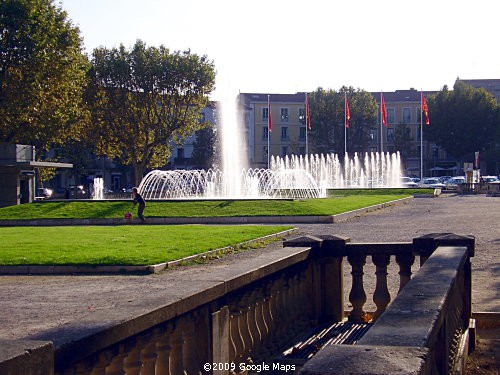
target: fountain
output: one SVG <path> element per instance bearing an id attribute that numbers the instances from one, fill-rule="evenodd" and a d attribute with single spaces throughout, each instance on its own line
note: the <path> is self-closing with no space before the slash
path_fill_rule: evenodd
<path id="1" fill-rule="evenodd" d="M 175 199 L 217 199 L 300 198 L 318 198 L 326 196 L 326 189 L 345 188 L 363 188 L 400 187 L 401 164 L 399 153 L 366 153 L 362 159 L 357 153 L 351 158 L 346 154 L 342 164 L 336 154 L 299 156 L 294 155 L 282 157 L 272 156 L 270 169 L 256 169 L 248 168 L 244 133 L 235 100 L 224 100 L 221 107 L 222 159 L 222 170 L 213 166 L 210 170 L 155 170 L 148 173 L 142 180 L 138 189 L 146 200 Z"/>
<path id="2" fill-rule="evenodd" d="M 147 174 L 141 182 L 139 188 L 144 197 L 149 200 L 160 199 L 209 199 L 230 198 L 235 199 L 282 198 L 293 199 L 326 197 L 326 189 L 353 188 L 378 188 L 401 187 L 400 178 L 401 165 L 399 153 L 366 153 L 362 160 L 357 153 L 351 159 L 346 154 L 343 165 L 336 154 L 321 155 L 272 157 L 270 169 L 241 169 L 238 173 L 230 172 L 230 181 L 236 181 L 232 187 L 238 186 L 238 190 L 228 195 L 230 182 L 225 178 L 227 172 L 216 168 L 207 170 L 171 170 L 167 171 L 155 170 Z"/>
<path id="3" fill-rule="evenodd" d="M 98 200 L 102 200 L 104 197 L 104 185 L 103 178 L 101 177 L 97 177 L 93 179 L 93 191 L 92 198 Z"/>

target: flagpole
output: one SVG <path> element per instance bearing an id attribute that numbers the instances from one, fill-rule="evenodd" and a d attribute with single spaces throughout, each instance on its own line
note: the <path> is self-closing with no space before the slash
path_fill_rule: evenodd
<path id="1" fill-rule="evenodd" d="M 380 138 L 381 152 L 382 155 L 383 151 L 383 118 L 384 114 L 383 113 L 383 109 L 382 105 L 383 101 L 382 90 L 380 93 Z"/>
<path id="2" fill-rule="evenodd" d="M 270 127 L 269 127 L 271 115 L 270 110 L 271 112 L 270 103 L 270 95 L 268 95 L 268 141 L 268 152 L 267 169 L 270 169 L 270 140 L 271 134 Z"/>
<path id="3" fill-rule="evenodd" d="M 305 93 L 306 101 L 305 116 L 306 136 L 306 153 L 306 157 L 307 157 L 309 153 L 308 150 L 308 133 L 309 129 L 308 122 L 308 96 L 307 92 Z"/>
<path id="4" fill-rule="evenodd" d="M 345 92 L 344 109 L 344 115 L 345 113 L 344 120 L 344 124 L 345 142 L 345 146 L 344 151 L 345 149 L 345 155 L 347 155 L 347 95 Z"/>
<path id="5" fill-rule="evenodd" d="M 422 181 L 423 177 L 423 92 L 421 89 L 421 100 L 420 115 L 421 119 L 420 124 L 420 128 L 421 132 L 420 137 L 421 138 L 420 143 L 421 148 L 420 153 L 420 178 Z"/>

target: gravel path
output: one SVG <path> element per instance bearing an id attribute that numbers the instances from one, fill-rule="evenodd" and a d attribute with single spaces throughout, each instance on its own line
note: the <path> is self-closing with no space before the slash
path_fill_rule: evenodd
<path id="1" fill-rule="evenodd" d="M 91 315 L 106 317 L 132 305 L 139 309 L 142 301 L 160 300 L 165 301 L 168 292 L 171 299 L 174 290 L 182 288 L 182 279 L 186 280 L 196 273 L 206 272 L 213 268 L 229 267 L 248 257 L 252 257 L 282 245 L 277 242 L 267 248 L 237 253 L 203 265 L 176 268 L 157 275 L 139 276 L 0 276 L 0 338 L 50 337 L 50 332 L 73 322 L 87 319 Z M 427 198 L 413 199 L 408 203 L 372 212 L 342 223 L 299 225 L 300 234 L 335 234 L 350 237 L 352 242 L 378 242 L 411 241 L 414 237 L 433 232 L 450 232 L 466 235 L 474 235 L 476 239 L 476 255 L 473 259 L 473 311 L 500 311 L 500 263 L 498 257 L 500 253 L 500 228 L 498 219 L 500 215 L 500 198 L 481 196 L 451 196 L 431 199 Z M 373 272 L 368 267 L 365 272 L 365 285 L 374 284 Z M 346 270 L 346 286 L 349 276 Z M 371 291 L 367 287 L 367 296 Z"/>

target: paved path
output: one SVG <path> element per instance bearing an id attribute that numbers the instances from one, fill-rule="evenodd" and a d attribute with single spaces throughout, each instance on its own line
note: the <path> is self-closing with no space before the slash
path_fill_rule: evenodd
<path id="1" fill-rule="evenodd" d="M 143 308 L 145 313 L 152 302 L 158 304 L 165 303 L 176 296 L 176 292 L 183 289 L 183 280 L 190 280 L 194 275 L 216 269 L 224 269 L 238 264 L 241 259 L 253 257 L 277 247 L 279 243 L 266 248 L 238 253 L 213 262 L 208 265 L 183 267 L 156 275 L 138 276 L 0 276 L 0 338 L 51 337 L 51 333 L 84 320 L 92 316 L 111 319 L 133 306 L 136 312 Z M 481 196 L 456 196 L 452 197 L 414 199 L 408 203 L 369 213 L 342 223 L 298 225 L 302 234 L 336 234 L 350 237 L 353 242 L 374 242 L 410 241 L 414 237 L 431 232 L 453 232 L 457 234 L 473 234 L 476 238 L 476 256 L 473 260 L 473 311 L 500 311 L 500 227 L 498 223 L 500 215 L 500 198 Z M 373 275 L 367 271 L 365 277 L 367 284 L 373 283 Z"/>

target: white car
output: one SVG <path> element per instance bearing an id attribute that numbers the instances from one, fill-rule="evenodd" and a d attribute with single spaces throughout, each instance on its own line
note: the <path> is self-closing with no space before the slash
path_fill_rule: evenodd
<path id="1" fill-rule="evenodd" d="M 500 183 L 500 180 L 495 176 L 482 176 L 482 181 L 485 183 Z"/>
<path id="2" fill-rule="evenodd" d="M 461 176 L 457 176 L 449 179 L 446 184 L 446 189 L 451 190 L 455 190 L 457 189 L 459 184 L 462 184 L 466 182 L 466 181 L 465 177 Z"/>
<path id="3" fill-rule="evenodd" d="M 446 185 L 440 182 L 438 178 L 424 178 L 420 183 L 420 187 L 425 188 L 430 188 L 437 189 L 435 188 L 443 189 L 447 186 Z"/>
<path id="4" fill-rule="evenodd" d="M 406 188 L 417 188 L 418 186 L 419 185 L 415 182 L 409 177 L 401 177 L 400 180 L 402 186 Z"/>

